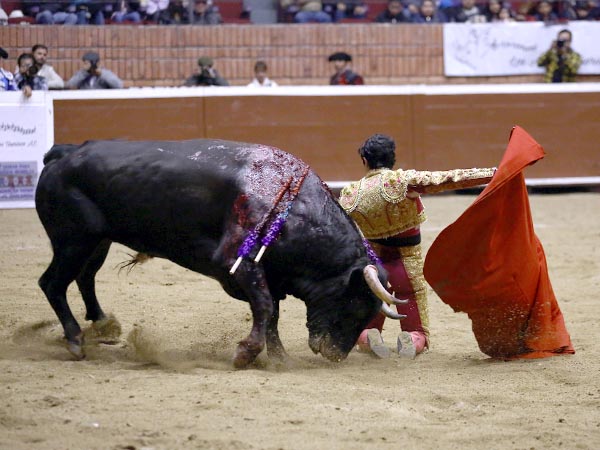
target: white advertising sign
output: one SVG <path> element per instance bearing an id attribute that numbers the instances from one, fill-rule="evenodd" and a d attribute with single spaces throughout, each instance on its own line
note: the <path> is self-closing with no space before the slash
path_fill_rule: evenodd
<path id="1" fill-rule="evenodd" d="M 53 142 L 53 114 L 52 99 L 44 92 L 34 92 L 32 98 L 26 99 L 21 92 L 1 92 L 0 97 L 0 165 L 0 208 L 34 208 L 34 197 L 38 179 L 43 166 L 43 156 L 50 148 Z"/>
<path id="2" fill-rule="evenodd" d="M 545 70 L 537 66 L 537 60 L 551 45 L 560 30 L 569 29 L 573 35 L 572 48 L 582 56 L 582 63 L 579 74 L 600 74 L 600 48 L 597 44 L 600 40 L 600 22 L 576 22 L 548 26 L 540 22 L 522 23 L 456 24 L 444 24 L 443 32 L 444 40 L 444 70 L 446 76 L 496 76 L 542 74 Z"/>

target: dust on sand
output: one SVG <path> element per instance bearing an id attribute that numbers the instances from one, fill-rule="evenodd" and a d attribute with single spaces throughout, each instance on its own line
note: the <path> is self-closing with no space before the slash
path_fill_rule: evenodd
<path id="1" fill-rule="evenodd" d="M 341 364 L 330 363 L 308 349 L 304 303 L 291 297 L 282 303 L 280 334 L 290 356 L 287 366 L 275 365 L 261 355 L 253 368 L 236 372 L 230 363 L 236 344 L 250 329 L 249 306 L 228 297 L 214 281 L 157 258 L 129 272 L 118 273 L 118 264 L 128 259 L 129 249 L 115 244 L 98 276 L 97 292 L 104 309 L 114 314 L 122 328 L 122 337 L 109 339 L 93 330 L 88 331 L 87 360 L 74 362 L 62 343 L 62 331 L 36 281 L 52 259 L 48 241 L 34 210 L 0 210 L 0 273 L 0 449 L 353 449 L 376 448 L 432 449 L 449 448 L 472 449 L 600 449 L 600 361 L 598 321 L 600 314 L 600 195 L 592 193 L 531 196 L 535 228 L 546 251 L 551 280 L 577 353 L 572 356 L 507 362 L 490 360 L 478 350 L 466 315 L 455 314 L 430 291 L 432 350 L 412 361 L 398 359 L 378 360 L 353 351 Z M 425 198 L 429 219 L 424 228 L 425 247 L 474 200 L 473 196 L 453 195 Z M 85 309 L 74 285 L 69 290 L 70 305 L 82 325 Z M 383 337 L 392 348 L 398 333 L 398 324 L 388 319 Z"/>

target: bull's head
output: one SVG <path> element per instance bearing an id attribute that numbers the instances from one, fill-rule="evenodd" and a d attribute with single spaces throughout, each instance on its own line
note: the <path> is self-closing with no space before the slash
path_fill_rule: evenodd
<path id="1" fill-rule="evenodd" d="M 320 353 L 329 360 L 338 361 L 345 359 L 354 346 L 360 334 L 376 314 L 380 312 L 391 318 L 400 319 L 404 317 L 392 311 L 389 305 L 405 303 L 407 301 L 396 299 L 382 286 L 387 282 L 384 269 L 378 270 L 376 266 L 368 265 L 362 270 L 353 270 L 342 292 L 324 302 L 307 302 L 307 311 L 309 335 L 309 347 L 316 353 Z"/>

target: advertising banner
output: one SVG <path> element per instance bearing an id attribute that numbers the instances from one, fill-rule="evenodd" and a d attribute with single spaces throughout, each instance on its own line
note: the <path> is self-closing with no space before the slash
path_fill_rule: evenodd
<path id="1" fill-rule="evenodd" d="M 52 99 L 44 92 L 34 92 L 32 98 L 26 99 L 21 92 L 3 92 L 0 98 L 0 109 L 2 113 L 0 117 L 0 208 L 34 208 L 34 196 L 38 178 L 43 166 L 43 156 L 50 148 L 53 142 L 53 114 Z"/>
<path id="2" fill-rule="evenodd" d="M 537 65 L 538 58 L 550 48 L 560 30 L 569 29 L 573 36 L 571 47 L 582 56 L 582 63 L 579 74 L 600 74 L 600 48 L 597 44 L 600 40 L 600 22 L 587 22 L 583 21 L 548 26 L 541 22 L 469 24 L 457 23 L 444 24 L 443 32 L 444 54 L 444 71 L 446 76 L 500 76 L 542 74 L 545 70 Z"/>

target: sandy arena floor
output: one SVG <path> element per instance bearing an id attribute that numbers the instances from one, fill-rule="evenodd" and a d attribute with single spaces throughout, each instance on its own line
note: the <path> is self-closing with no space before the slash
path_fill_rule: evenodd
<path id="1" fill-rule="evenodd" d="M 127 258 L 128 249 L 114 244 L 108 260 L 98 276 L 98 297 L 105 310 L 114 313 L 124 327 L 121 340 L 115 345 L 90 345 L 86 361 L 72 361 L 61 340 L 62 333 L 54 314 L 36 283 L 52 257 L 48 241 L 34 210 L 0 210 L 0 399 L 0 449 L 287 449 L 600 449 L 600 300 L 600 193 L 531 195 L 534 224 L 547 254 L 550 276 L 577 353 L 571 356 L 509 362 L 492 361 L 479 351 L 466 316 L 454 313 L 432 293 L 430 297 L 432 338 L 432 351 L 414 360 L 377 360 L 354 351 L 342 364 L 332 364 L 308 349 L 304 303 L 291 297 L 282 303 L 281 336 L 291 359 L 287 368 L 274 367 L 262 354 L 254 369 L 234 371 L 230 362 L 237 341 L 250 331 L 249 305 L 229 298 L 216 282 L 162 260 L 152 260 L 128 273 L 114 268 Z M 424 226 L 425 247 L 475 199 L 469 194 L 425 198 L 430 219 Z M 83 325 L 83 304 L 75 287 L 70 288 L 70 305 Z M 398 332 L 398 324 L 388 319 L 383 337 L 392 348 Z M 137 349 L 126 338 L 134 335 Z"/>

